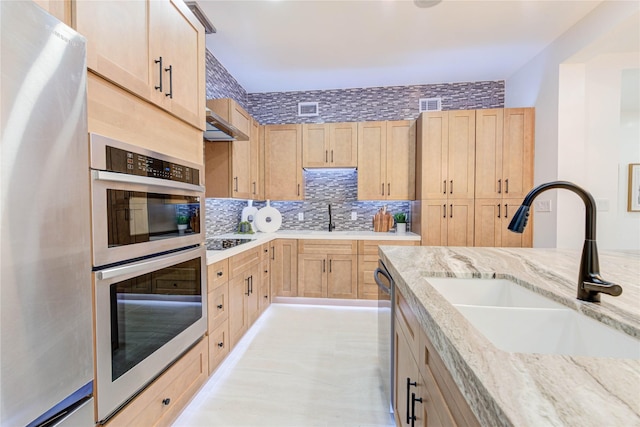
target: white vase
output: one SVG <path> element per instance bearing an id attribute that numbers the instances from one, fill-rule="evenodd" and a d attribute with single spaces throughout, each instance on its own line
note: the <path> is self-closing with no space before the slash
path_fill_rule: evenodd
<path id="1" fill-rule="evenodd" d="M 180 234 L 184 234 L 184 233 L 188 226 L 188 224 L 177 224 L 178 229 L 179 233 Z"/>
<path id="2" fill-rule="evenodd" d="M 397 229 L 397 233 L 402 234 L 406 233 L 406 223 L 397 223 L 396 225 Z"/>

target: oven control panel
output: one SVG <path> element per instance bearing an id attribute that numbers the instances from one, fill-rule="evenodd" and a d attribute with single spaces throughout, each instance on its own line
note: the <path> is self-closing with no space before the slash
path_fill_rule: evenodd
<path id="1" fill-rule="evenodd" d="M 106 146 L 106 167 L 108 171 L 144 176 L 199 185 L 199 170 L 176 163 L 159 159 L 153 157 L 114 147 Z"/>

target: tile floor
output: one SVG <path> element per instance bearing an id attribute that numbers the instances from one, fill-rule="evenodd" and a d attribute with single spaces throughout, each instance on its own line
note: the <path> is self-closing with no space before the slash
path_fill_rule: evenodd
<path id="1" fill-rule="evenodd" d="M 305 426 L 394 426 L 383 395 L 378 365 L 377 348 L 377 326 L 376 309 L 368 307 L 345 307 L 272 304 L 242 339 L 176 421 L 173 427 L 238 426 Z"/>

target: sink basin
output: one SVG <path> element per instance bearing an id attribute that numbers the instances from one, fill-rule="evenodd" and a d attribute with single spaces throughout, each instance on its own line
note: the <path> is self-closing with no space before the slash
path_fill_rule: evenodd
<path id="1" fill-rule="evenodd" d="M 428 278 L 428 282 L 440 293 L 480 332 L 499 349 L 510 352 L 596 357 L 625 358 L 640 359 L 640 341 L 591 318 L 508 280 L 494 279 Z"/>
<path id="2" fill-rule="evenodd" d="M 567 307 L 508 280 L 502 279 L 453 278 L 428 278 L 428 282 L 452 304 L 457 304 L 504 307 L 554 308 L 563 309 Z"/>

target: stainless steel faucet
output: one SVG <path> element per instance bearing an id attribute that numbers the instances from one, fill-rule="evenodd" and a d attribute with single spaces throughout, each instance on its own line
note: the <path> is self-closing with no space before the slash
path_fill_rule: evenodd
<path id="1" fill-rule="evenodd" d="M 331 232 L 335 229 L 335 225 L 332 221 L 332 213 L 331 204 L 328 204 L 329 222 L 329 227 L 328 225 L 329 230 L 327 231 Z"/>
<path id="2" fill-rule="evenodd" d="M 614 296 L 619 296 L 622 292 L 621 286 L 607 281 L 601 278 L 599 270 L 599 262 L 596 241 L 596 204 L 591 194 L 573 183 L 564 181 L 555 181 L 540 185 L 529 192 L 509 224 L 508 229 L 514 232 L 523 233 L 529 214 L 529 209 L 535 198 L 544 191 L 557 188 L 567 189 L 577 194 L 584 201 L 586 214 L 585 225 L 585 239 L 582 253 L 578 283 L 577 298 L 581 300 L 592 302 L 600 302 L 600 293 L 605 293 Z"/>

